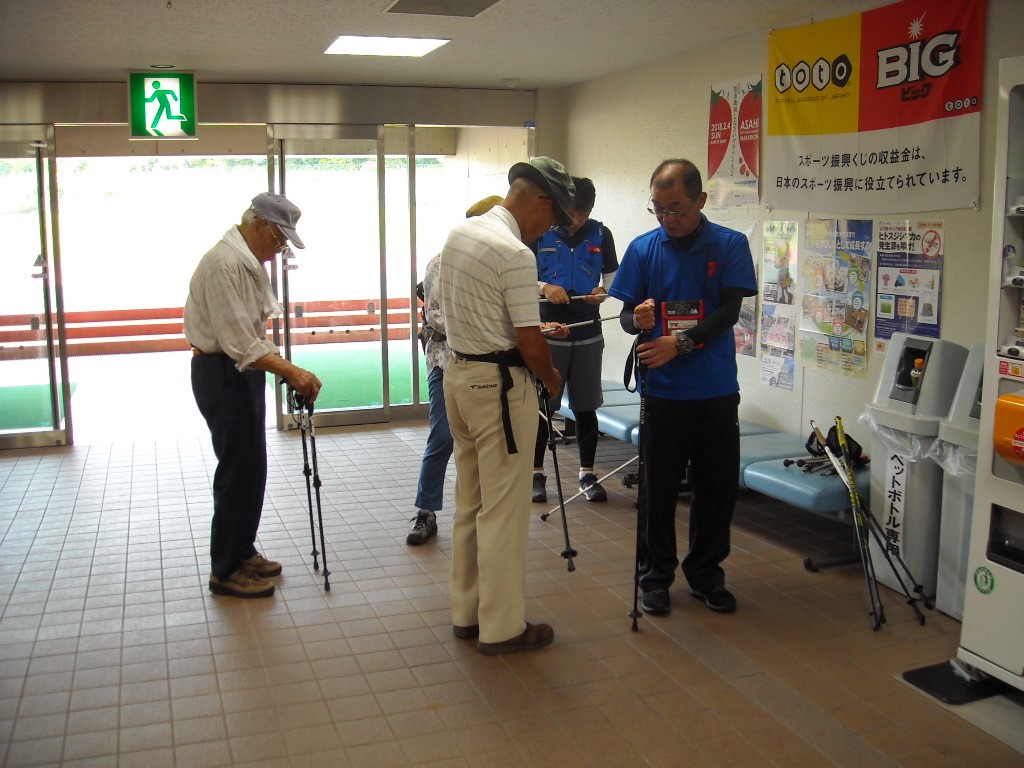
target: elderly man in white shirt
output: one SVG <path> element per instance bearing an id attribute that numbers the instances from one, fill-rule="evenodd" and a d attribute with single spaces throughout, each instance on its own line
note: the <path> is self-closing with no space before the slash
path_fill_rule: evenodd
<path id="1" fill-rule="evenodd" d="M 231 227 L 201 260 L 192 277 L 184 310 L 184 333 L 193 348 L 190 377 L 197 405 L 208 425 L 218 463 L 213 482 L 214 512 L 211 527 L 211 574 L 208 587 L 212 593 L 245 598 L 270 597 L 275 587 L 268 579 L 281 573 L 281 565 L 262 556 L 254 547 L 262 512 L 267 470 L 265 427 L 265 371 L 280 377 L 308 401 L 314 401 L 322 384 L 316 376 L 279 356 L 277 347 L 266 339 L 266 319 L 282 314 L 263 266 L 288 246 L 289 241 L 299 248 L 305 247 L 294 228 L 302 212 L 283 196 L 261 192 L 243 214 L 241 224 Z"/>
<path id="2" fill-rule="evenodd" d="M 530 477 L 537 426 L 538 395 L 531 373 L 539 377 L 553 397 L 561 391 L 561 381 L 540 328 L 536 260 L 527 245 L 557 222 L 571 221 L 566 212 L 575 189 L 562 164 L 544 156 L 527 163 L 516 163 L 509 172 L 510 189 L 504 200 L 483 215 L 463 221 L 452 230 L 442 250 L 440 260 L 441 301 L 452 358 L 444 382 L 446 409 L 454 442 L 457 472 L 451 578 L 453 632 L 458 639 L 478 639 L 477 650 L 488 655 L 539 649 L 551 643 L 555 634 L 547 624 L 531 624 L 525 621 L 525 571 L 530 508 Z"/>

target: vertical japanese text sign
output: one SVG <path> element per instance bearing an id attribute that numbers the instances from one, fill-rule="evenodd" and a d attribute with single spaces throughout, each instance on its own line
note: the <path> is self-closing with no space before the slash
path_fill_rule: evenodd
<path id="1" fill-rule="evenodd" d="M 130 138 L 135 139 L 196 139 L 197 116 L 195 82 L 193 73 L 168 72 L 158 73 L 129 73 Z"/>

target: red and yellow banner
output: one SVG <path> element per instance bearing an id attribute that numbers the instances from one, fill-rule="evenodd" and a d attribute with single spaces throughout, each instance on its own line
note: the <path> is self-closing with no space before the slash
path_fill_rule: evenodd
<path id="1" fill-rule="evenodd" d="M 762 189 L 767 204 L 772 208 L 825 211 L 843 214 L 905 212 L 976 206 L 980 179 L 980 118 L 984 71 L 985 3 L 974 0 L 905 0 L 882 8 L 811 25 L 772 32 L 769 43 L 771 77 L 766 79 L 766 148 Z"/>

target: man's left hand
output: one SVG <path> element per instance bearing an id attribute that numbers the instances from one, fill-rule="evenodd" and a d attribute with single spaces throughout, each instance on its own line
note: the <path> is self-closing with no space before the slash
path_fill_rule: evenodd
<path id="1" fill-rule="evenodd" d="M 590 295 L 585 296 L 584 299 L 587 303 L 594 304 L 600 304 L 606 299 L 608 295 L 606 290 L 601 286 L 596 286 Z"/>

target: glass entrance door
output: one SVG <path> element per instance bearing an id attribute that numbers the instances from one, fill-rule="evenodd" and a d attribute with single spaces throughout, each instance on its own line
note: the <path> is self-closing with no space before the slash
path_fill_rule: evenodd
<path id="1" fill-rule="evenodd" d="M 56 188 L 52 129 L 31 136 L 0 132 L 0 230 L 7 241 L 0 259 L 0 283 L 3 287 L 4 299 L 0 317 L 0 449 L 71 444 L 70 384 L 68 378 L 59 253 L 56 247 L 57 201 L 50 191 Z"/>
<path id="2" fill-rule="evenodd" d="M 324 382 L 317 403 L 318 423 L 329 425 L 386 422 L 424 414 L 419 402 L 419 377 L 412 374 L 418 363 L 414 303 L 410 303 L 413 284 L 408 155 L 384 154 L 384 126 L 272 126 L 279 153 L 280 190 L 303 211 L 298 231 L 306 247 L 283 254 L 280 293 L 287 311 L 282 323 L 284 354 L 296 364 L 312 371 Z M 279 409 L 279 424 L 290 427 L 283 403 Z"/>

